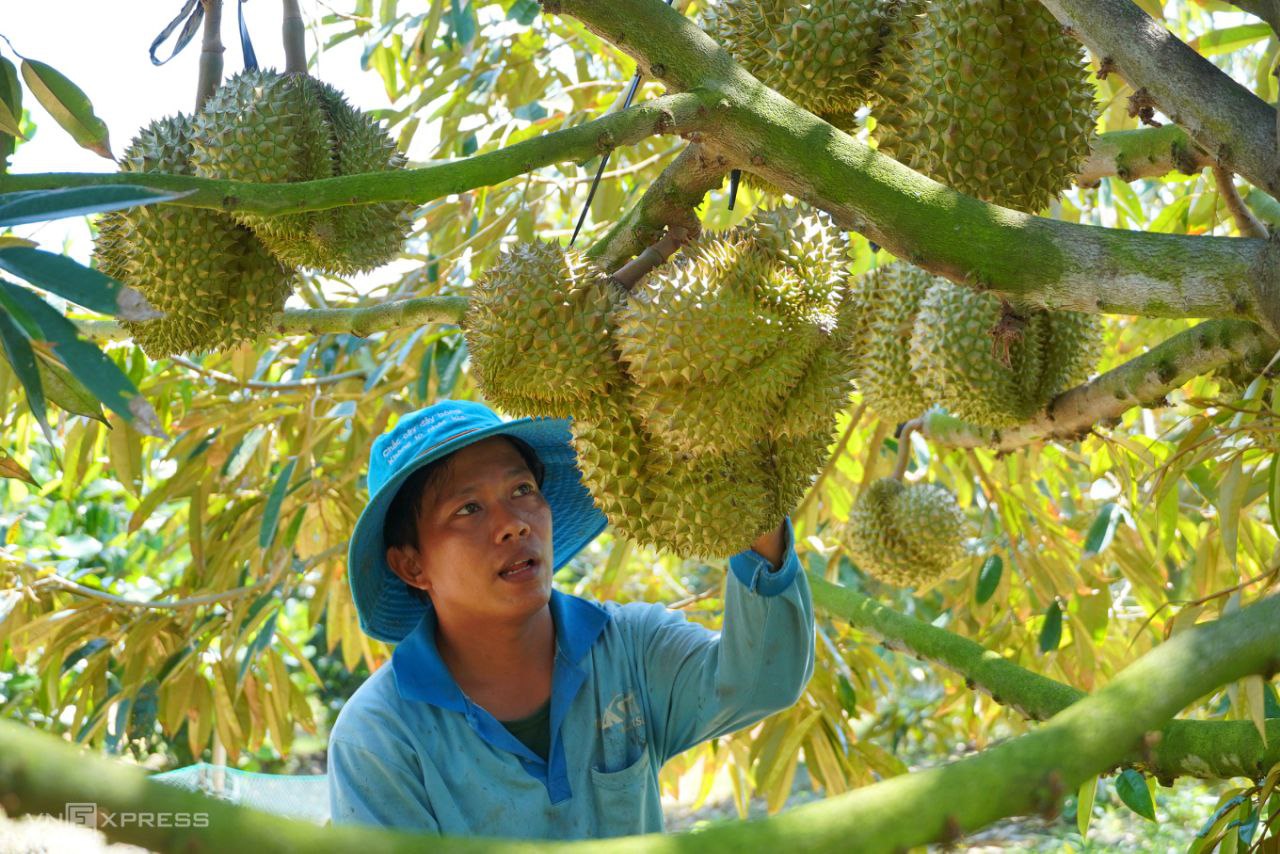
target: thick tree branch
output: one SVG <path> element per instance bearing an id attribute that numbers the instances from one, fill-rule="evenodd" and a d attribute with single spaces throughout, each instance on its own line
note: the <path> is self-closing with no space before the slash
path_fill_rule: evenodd
<path id="1" fill-rule="evenodd" d="M 125 183 L 165 189 L 193 191 L 172 204 L 195 207 L 256 212 L 272 216 L 374 202 L 401 201 L 423 204 L 441 197 L 499 183 L 547 165 L 565 161 L 584 160 L 617 147 L 637 142 L 657 134 L 670 134 L 701 130 L 711 121 L 714 103 L 704 94 L 683 93 L 661 97 L 605 117 L 462 160 L 420 167 L 285 184 L 259 184 L 147 173 L 48 173 L 21 175 L 0 175 L 0 192 Z"/>
<path id="2" fill-rule="evenodd" d="M 833 584 L 811 574 L 810 579 L 815 607 L 881 639 L 883 646 L 934 662 L 966 678 L 966 683 L 1033 720 L 1044 721 L 1087 696 L 1083 691 L 1025 669 L 970 640 L 895 611 L 848 588 Z M 1224 779 L 1236 776 L 1255 776 L 1280 760 L 1280 720 L 1269 720 L 1266 746 L 1252 721 L 1212 721 L 1174 720 L 1162 729 L 1162 738 L 1152 751 L 1135 752 L 1123 760 L 1156 776 L 1168 785 L 1178 776 Z"/>
<path id="3" fill-rule="evenodd" d="M 1280 195 L 1280 161 L 1277 149 L 1275 109 L 1235 81 L 1145 13 L 1131 0 L 1040 0 L 1060 22 L 1085 43 L 1104 64 L 1113 64 L 1136 90 L 1144 90 L 1175 123 L 1185 128 L 1217 161 L 1273 195 Z"/>
<path id="4" fill-rule="evenodd" d="M 699 143 L 692 143 L 685 148 L 648 188 L 638 203 L 628 210 L 588 252 L 606 270 L 613 270 L 658 240 L 668 227 L 681 227 L 692 239 L 701 232 L 701 223 L 694 211 L 708 192 L 720 186 L 730 166 L 723 156 L 710 153 Z"/>
<path id="5" fill-rule="evenodd" d="M 1190 628 L 1134 662 L 1097 693 L 1073 703 L 1034 732 L 946 766 L 905 775 L 795 809 L 764 821 L 719 823 L 694 834 L 659 835 L 579 842 L 564 846 L 579 852 L 699 852 L 734 852 L 781 844 L 809 851 L 894 851 L 934 842 L 948 842 L 1006 816 L 1055 810 L 1064 796 L 1090 777 L 1113 767 L 1134 750 L 1157 745 L 1159 728 L 1177 711 L 1224 684 L 1252 674 L 1273 672 L 1280 664 L 1280 598 L 1266 599 L 1213 623 Z M 103 829 L 111 839 L 139 843 L 158 851 L 220 850 L 231 845 L 267 852 L 359 850 L 371 852 L 418 850 L 423 838 L 374 829 L 322 828 L 242 809 L 145 780 L 141 771 L 86 755 L 14 723 L 0 722 L 0 802 L 10 814 L 62 814 L 68 802 L 95 803 L 99 812 L 207 813 L 207 829 L 142 827 L 120 821 Z M 444 838 L 432 841 L 433 851 L 546 852 L 565 843 Z"/>
<path id="6" fill-rule="evenodd" d="M 1190 139 L 1184 130 L 1176 125 L 1169 124 L 1161 127 L 1107 132 L 1094 137 L 1090 154 L 1076 179 L 1077 184 L 1087 187 L 1097 186 L 1103 178 L 1114 176 L 1126 182 L 1147 178 L 1159 178 L 1173 171 L 1193 174 L 1213 164 L 1212 158 Z"/>
<path id="7" fill-rule="evenodd" d="M 608 4 L 583 0 L 550 0 L 543 4 L 571 14 L 633 56 L 653 76 L 673 87 L 712 90 L 721 108 L 712 142 L 731 159 L 785 190 L 832 214 L 841 226 L 860 232 L 902 258 L 953 280 L 1029 304 L 1082 311 L 1156 316 L 1237 318 L 1269 323 L 1273 313 L 1280 315 L 1280 298 L 1273 298 L 1275 270 L 1266 241 L 1121 231 L 1038 218 L 985 203 L 951 190 L 866 147 L 768 89 L 735 64 L 729 55 L 692 23 L 657 0 L 617 0 Z"/>
<path id="8" fill-rule="evenodd" d="M 923 434 L 932 442 L 951 447 L 987 447 L 1009 452 L 1035 441 L 1054 440 L 1079 440 L 1098 424 L 1115 424 L 1123 413 L 1137 406 L 1152 407 L 1167 405 L 1166 395 L 1192 378 L 1237 361 L 1252 362 L 1270 357 L 1280 345 L 1257 325 L 1246 321 L 1207 321 L 1174 336 L 1128 362 L 1056 397 L 1043 413 L 1026 423 L 1003 431 L 977 427 L 936 409 L 924 414 Z"/>
<path id="9" fill-rule="evenodd" d="M 463 296 L 438 296 L 406 299 L 353 308 L 287 309 L 271 327 L 271 333 L 284 336 L 309 334 L 348 333 L 364 337 L 378 332 L 433 323 L 459 323 L 466 310 L 468 299 Z M 128 340 L 130 335 L 118 322 L 103 320 L 78 320 L 75 325 L 85 336 L 105 340 Z"/>

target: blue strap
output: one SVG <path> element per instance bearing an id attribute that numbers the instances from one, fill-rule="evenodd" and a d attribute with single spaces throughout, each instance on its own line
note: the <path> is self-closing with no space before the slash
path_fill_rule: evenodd
<path id="1" fill-rule="evenodd" d="M 244 0 L 238 0 L 238 8 L 239 30 L 244 60 L 244 66 L 246 70 L 258 70 L 259 66 L 253 48 L 243 13 Z"/>
<path id="2" fill-rule="evenodd" d="M 178 14 L 161 32 L 152 42 L 149 49 L 150 58 L 153 65 L 160 66 L 171 60 L 187 46 L 200 26 L 204 16 L 204 6 L 200 0 L 187 0 Z M 158 58 L 157 51 L 160 46 L 173 32 L 185 17 L 186 21 L 169 56 L 163 60 Z"/>

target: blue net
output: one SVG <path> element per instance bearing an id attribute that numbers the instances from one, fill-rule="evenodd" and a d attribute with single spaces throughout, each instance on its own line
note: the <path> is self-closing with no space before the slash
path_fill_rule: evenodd
<path id="1" fill-rule="evenodd" d="M 330 820 L 327 775 L 290 775 L 257 773 L 205 763 L 199 763 L 171 771 L 153 775 L 151 779 L 172 786 L 198 792 L 236 804 L 283 816 L 311 821 L 323 825 Z"/>

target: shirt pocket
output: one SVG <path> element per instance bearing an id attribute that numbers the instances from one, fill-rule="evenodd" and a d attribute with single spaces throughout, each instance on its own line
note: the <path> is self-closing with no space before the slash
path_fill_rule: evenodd
<path id="1" fill-rule="evenodd" d="M 621 770 L 602 771 L 592 766 L 590 773 L 600 826 L 596 830 L 597 834 L 606 837 L 639 834 L 660 830 L 662 826 L 658 807 L 656 781 L 652 781 L 650 755 L 647 745 L 636 761 Z"/>
<path id="2" fill-rule="evenodd" d="M 591 779 L 594 786 L 615 791 L 634 789 L 638 783 L 643 783 L 647 778 L 647 772 L 650 766 L 649 751 L 646 745 L 637 759 L 630 765 L 619 770 L 603 771 L 593 766 L 590 770 Z"/>

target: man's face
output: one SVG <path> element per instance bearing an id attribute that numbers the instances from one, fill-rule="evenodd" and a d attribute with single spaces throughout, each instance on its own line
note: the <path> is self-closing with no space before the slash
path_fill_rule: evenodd
<path id="1" fill-rule="evenodd" d="M 438 613 L 503 621 L 528 617 L 545 606 L 550 597 L 553 556 L 551 511 L 523 457 L 507 439 L 493 436 L 455 452 L 444 474 L 423 493 L 418 520 L 418 553 L 406 556 L 418 573 L 405 581 L 428 592 Z"/>

